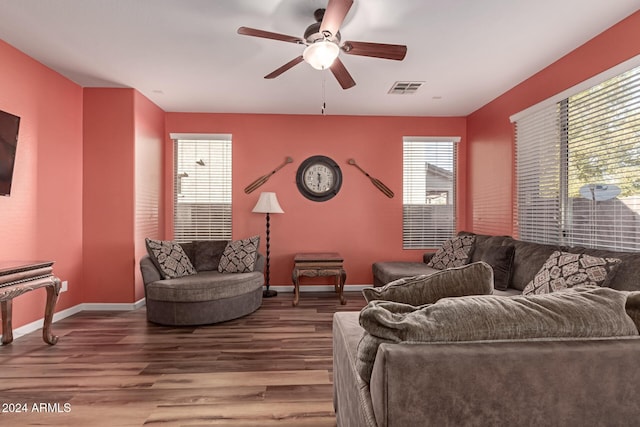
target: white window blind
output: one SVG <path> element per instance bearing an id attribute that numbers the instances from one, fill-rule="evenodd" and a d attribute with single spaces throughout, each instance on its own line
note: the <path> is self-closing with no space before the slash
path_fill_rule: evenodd
<path id="1" fill-rule="evenodd" d="M 524 240 L 618 250 L 640 251 L 640 66 L 564 99 L 540 111 L 516 119 L 518 205 L 516 218 L 519 235 Z"/>
<path id="2" fill-rule="evenodd" d="M 561 200 L 559 183 L 560 175 L 560 129 L 559 110 L 557 105 L 553 104 L 545 108 L 519 120 L 516 125 L 516 164 L 517 186 L 518 190 L 514 216 L 517 222 L 518 236 L 522 240 L 540 243 L 556 243 L 561 232 L 560 213 Z"/>
<path id="3" fill-rule="evenodd" d="M 640 250 L 640 66 L 569 98 L 567 108 L 568 163 L 566 188 L 567 196 L 567 224 L 566 239 L 568 244 L 623 250 Z"/>
<path id="4" fill-rule="evenodd" d="M 460 138 L 433 138 L 405 137 L 403 143 L 403 248 L 410 249 L 436 248 L 441 246 L 444 241 L 452 237 L 456 231 L 456 143 Z"/>
<path id="5" fill-rule="evenodd" d="M 232 235 L 232 148 L 230 135 L 222 135 L 200 136 L 189 139 L 188 134 L 174 140 L 175 148 L 174 189 L 174 239 L 179 242 L 188 242 L 198 240 L 230 240 Z"/>

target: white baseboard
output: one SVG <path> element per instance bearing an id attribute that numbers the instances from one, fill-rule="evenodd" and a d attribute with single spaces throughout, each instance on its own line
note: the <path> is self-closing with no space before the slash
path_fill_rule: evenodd
<path id="1" fill-rule="evenodd" d="M 145 299 L 143 298 L 134 303 L 82 303 L 61 311 L 54 313 L 53 319 L 53 323 L 66 318 L 83 311 L 128 311 L 135 310 L 144 306 L 145 304 Z M 13 335 L 14 339 L 38 330 L 43 328 L 44 318 L 41 318 L 37 320 L 13 330 Z"/>

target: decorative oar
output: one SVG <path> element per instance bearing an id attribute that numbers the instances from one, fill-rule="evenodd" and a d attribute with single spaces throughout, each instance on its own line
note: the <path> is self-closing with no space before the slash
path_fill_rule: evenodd
<path id="1" fill-rule="evenodd" d="M 358 165 L 354 159 L 348 159 L 348 163 L 357 167 L 363 174 L 367 176 L 374 185 L 383 193 L 390 198 L 394 198 L 394 192 L 379 180 L 371 176 Z"/>
<path id="2" fill-rule="evenodd" d="M 293 162 L 293 158 L 287 156 L 284 162 L 269 173 L 265 175 L 260 177 L 250 184 L 243 190 L 247 194 L 251 193 L 266 182 L 267 182 L 270 177 L 286 165 Z"/>

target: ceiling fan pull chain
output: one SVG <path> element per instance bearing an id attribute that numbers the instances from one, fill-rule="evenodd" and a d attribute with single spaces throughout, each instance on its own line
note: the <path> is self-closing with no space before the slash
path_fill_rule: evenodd
<path id="1" fill-rule="evenodd" d="M 322 104 L 321 113 L 324 117 L 325 114 L 326 106 L 325 89 L 326 73 L 323 73 L 322 76 Z"/>

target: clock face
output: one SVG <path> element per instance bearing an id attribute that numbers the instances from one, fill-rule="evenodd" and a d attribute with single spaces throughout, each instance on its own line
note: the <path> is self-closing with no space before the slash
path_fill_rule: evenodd
<path id="1" fill-rule="evenodd" d="M 324 201 L 333 198 L 338 192 L 341 186 L 342 177 L 340 168 L 333 160 L 325 156 L 312 156 L 305 160 L 298 169 L 296 180 L 297 185 L 302 195 L 311 200 L 316 201 Z"/>
<path id="2" fill-rule="evenodd" d="M 306 168 L 306 169 L 303 173 L 303 177 L 305 185 L 309 190 L 317 194 L 323 194 L 331 190 L 332 187 L 335 180 L 334 172 L 330 167 L 322 163 L 315 163 Z"/>

